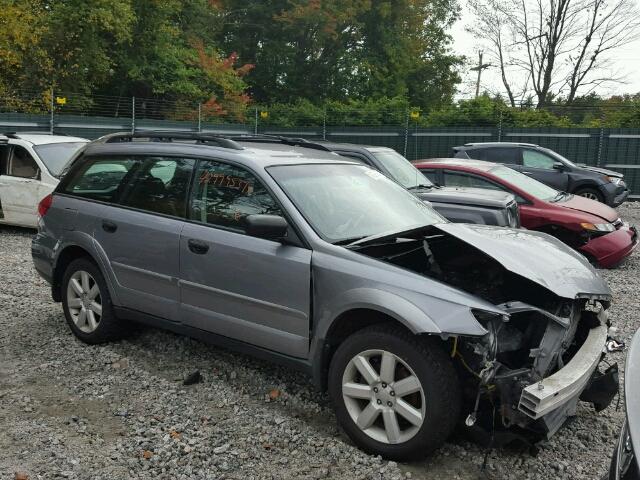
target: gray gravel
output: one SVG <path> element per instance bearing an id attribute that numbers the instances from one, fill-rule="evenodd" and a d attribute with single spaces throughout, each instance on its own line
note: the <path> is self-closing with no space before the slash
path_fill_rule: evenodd
<path id="1" fill-rule="evenodd" d="M 566 426 L 533 457 L 526 453 L 510 451 L 491 452 L 486 472 L 479 471 L 484 453 L 480 447 L 463 441 L 452 442 L 424 462 L 400 465 L 361 453 L 338 430 L 326 396 L 316 392 L 305 377 L 288 370 L 161 331 L 143 329 L 125 341 L 98 347 L 86 346 L 75 339 L 66 326 L 60 305 L 51 302 L 48 285 L 33 271 L 30 256 L 30 231 L 0 227 L 0 478 L 12 478 L 21 471 L 30 478 L 115 479 L 268 479 L 272 478 L 455 479 L 597 479 L 605 472 L 624 413 L 613 405 L 597 415 L 591 407 L 582 405 L 576 418 Z M 640 324 L 640 255 L 635 254 L 616 270 L 602 271 L 616 295 L 611 314 L 626 342 Z M 630 204 L 619 208 L 622 218 L 640 225 L 640 204 Z M 202 373 L 202 382 L 184 387 L 182 380 L 197 369 Z M 623 364 L 624 354 L 620 353 L 614 359 Z"/>

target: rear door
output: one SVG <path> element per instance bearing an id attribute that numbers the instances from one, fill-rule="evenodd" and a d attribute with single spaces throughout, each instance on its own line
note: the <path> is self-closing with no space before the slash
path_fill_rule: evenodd
<path id="1" fill-rule="evenodd" d="M 35 160 L 25 148 L 19 145 L 3 144 L 0 148 L 0 222 L 30 227 L 37 227 L 37 206 L 44 194 L 40 179 L 41 172 Z"/>
<path id="2" fill-rule="evenodd" d="M 182 231 L 180 242 L 180 281 L 181 311 L 183 322 L 197 328 L 296 357 L 305 357 L 308 352 L 310 321 L 311 251 L 306 248 L 248 236 L 244 233 L 243 220 L 249 214 L 269 214 L 282 215 L 282 210 L 274 198 L 255 175 L 242 167 L 215 161 L 200 161 L 196 174 L 188 213 L 189 221 Z"/>
<path id="3" fill-rule="evenodd" d="M 150 156 L 111 156 L 88 163 L 79 179 L 68 186 L 71 194 L 100 201 L 93 220 L 93 236 L 113 278 L 117 296 L 123 307 L 175 321 L 179 320 L 178 280 L 179 270 L 179 241 L 184 222 L 188 187 L 195 164 L 193 159 Z"/>
<path id="4" fill-rule="evenodd" d="M 569 175 L 566 171 L 554 169 L 554 164 L 560 163 L 550 156 L 540 151 L 533 149 L 524 148 L 522 152 L 523 162 L 523 166 L 521 172 L 551 187 L 561 191 L 568 191 Z"/>

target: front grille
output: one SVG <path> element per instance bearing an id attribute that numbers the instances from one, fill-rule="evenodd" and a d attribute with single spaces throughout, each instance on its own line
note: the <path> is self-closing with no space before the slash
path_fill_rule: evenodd
<path id="1" fill-rule="evenodd" d="M 519 228 L 521 225 L 519 210 L 517 203 L 514 201 L 507 206 L 509 218 L 509 226 L 516 228 Z"/>

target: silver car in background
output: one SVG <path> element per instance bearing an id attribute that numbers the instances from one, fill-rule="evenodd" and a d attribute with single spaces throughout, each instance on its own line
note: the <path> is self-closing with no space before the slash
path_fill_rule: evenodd
<path id="1" fill-rule="evenodd" d="M 518 427 L 537 439 L 553 435 L 592 387 L 608 336 L 611 290 L 584 258 L 549 235 L 516 229 L 449 223 L 426 204 L 376 170 L 323 151 L 288 145 L 263 147 L 210 135 L 151 132 L 110 135 L 88 145 L 52 195 L 43 201 L 38 231 L 31 246 L 35 268 L 52 286 L 53 299 L 61 301 L 69 327 L 82 342 L 99 343 L 122 337 L 131 320 L 154 325 L 294 366 L 312 375 L 319 389 L 328 388 L 339 423 L 363 450 L 393 459 L 421 458 L 440 446 L 459 424 L 490 430 Z"/>

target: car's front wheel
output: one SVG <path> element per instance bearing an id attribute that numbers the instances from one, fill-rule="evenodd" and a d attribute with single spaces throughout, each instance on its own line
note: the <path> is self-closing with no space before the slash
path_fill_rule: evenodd
<path id="1" fill-rule="evenodd" d="M 598 190 L 590 188 L 585 188 L 578 190 L 574 193 L 579 196 L 600 202 L 604 202 L 604 198 L 603 196 Z"/>
<path id="2" fill-rule="evenodd" d="M 64 273 L 62 285 L 62 300 L 64 313 L 68 324 L 74 335 L 87 344 L 95 344 L 102 343 L 120 338 L 125 332 L 124 325 L 114 314 L 110 296 L 103 275 L 93 262 L 85 258 L 80 258 L 71 262 Z"/>
<path id="3" fill-rule="evenodd" d="M 414 336 L 402 329 L 385 326 L 374 326 L 353 334 L 341 344 L 332 359 L 329 372 L 329 392 L 340 424 L 351 439 L 365 451 L 395 460 L 408 460 L 424 457 L 443 444 L 452 432 L 459 418 L 461 395 L 457 376 L 449 358 L 436 342 Z"/>

